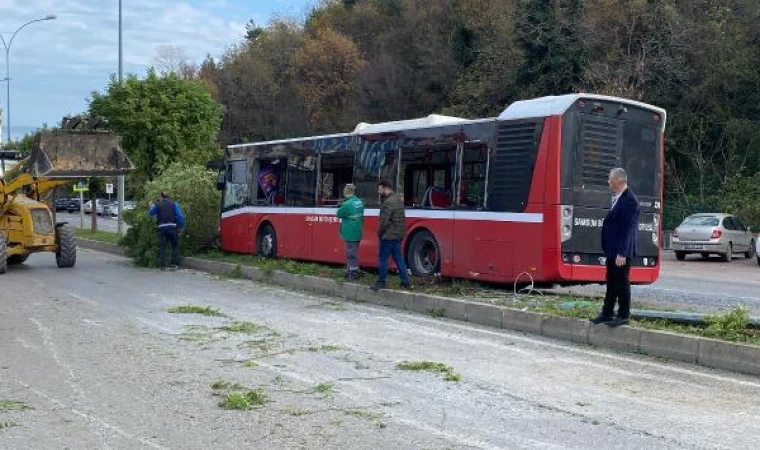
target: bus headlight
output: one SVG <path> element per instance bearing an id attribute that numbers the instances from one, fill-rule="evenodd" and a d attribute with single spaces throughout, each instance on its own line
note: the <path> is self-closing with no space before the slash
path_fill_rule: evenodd
<path id="1" fill-rule="evenodd" d="M 565 205 L 560 206 L 561 212 L 561 242 L 566 242 L 572 238 L 573 212 L 573 206 Z"/>

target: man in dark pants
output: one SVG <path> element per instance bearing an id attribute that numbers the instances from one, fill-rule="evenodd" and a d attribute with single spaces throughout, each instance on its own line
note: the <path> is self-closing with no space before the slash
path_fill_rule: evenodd
<path id="1" fill-rule="evenodd" d="M 602 245 L 606 260 L 607 275 L 606 273 L 607 289 L 603 308 L 599 316 L 590 320 L 595 324 L 605 323 L 612 327 L 629 324 L 631 294 L 629 278 L 630 264 L 636 253 L 638 228 L 639 204 L 637 197 L 627 186 L 627 175 L 625 170 L 621 168 L 611 169 L 608 182 L 613 195 L 610 209 L 603 223 L 602 234 Z M 613 317 L 616 300 L 618 304 L 617 317 Z"/>
<path id="2" fill-rule="evenodd" d="M 159 261 L 161 270 L 165 270 L 165 255 L 167 242 L 171 244 L 172 250 L 172 260 L 170 269 L 175 270 L 179 267 L 178 231 L 184 228 L 184 217 L 178 204 L 168 198 L 166 194 L 161 192 L 159 201 L 151 206 L 148 214 L 152 216 L 157 216 L 157 228 L 159 235 Z"/>
<path id="3" fill-rule="evenodd" d="M 381 181 L 378 185 L 378 193 L 381 199 L 380 222 L 378 231 L 379 243 L 379 275 L 376 283 L 371 289 L 376 290 L 385 289 L 388 269 L 388 259 L 391 255 L 398 269 L 402 287 L 407 288 L 411 287 L 407 268 L 401 250 L 401 242 L 406 234 L 405 214 L 403 202 L 400 196 L 394 193 L 391 184 L 387 181 Z"/>

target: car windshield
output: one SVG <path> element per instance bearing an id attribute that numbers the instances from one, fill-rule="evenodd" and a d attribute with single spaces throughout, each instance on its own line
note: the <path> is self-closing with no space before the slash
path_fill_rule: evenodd
<path id="1" fill-rule="evenodd" d="M 684 220 L 683 225 L 698 226 L 718 226 L 719 222 L 719 218 L 712 216 L 692 216 Z"/>

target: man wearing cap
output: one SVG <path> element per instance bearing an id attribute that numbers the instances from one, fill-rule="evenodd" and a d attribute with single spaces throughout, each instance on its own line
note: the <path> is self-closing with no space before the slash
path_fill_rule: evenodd
<path id="1" fill-rule="evenodd" d="M 355 195 L 356 187 L 352 184 L 347 184 L 343 190 L 344 199 L 340 207 L 337 212 L 337 216 L 341 219 L 340 235 L 345 244 L 345 249 L 347 264 L 347 270 L 345 278 L 350 280 L 358 278 L 360 274 L 358 251 L 360 243 L 362 239 L 364 212 L 364 203 Z"/>

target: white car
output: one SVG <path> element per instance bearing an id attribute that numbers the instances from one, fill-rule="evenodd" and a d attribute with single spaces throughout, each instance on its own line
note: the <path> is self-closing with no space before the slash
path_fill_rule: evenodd
<path id="1" fill-rule="evenodd" d="M 99 215 L 103 215 L 104 209 L 108 207 L 109 203 L 105 200 L 97 199 L 96 202 L 96 213 Z M 85 202 L 84 211 L 87 215 L 92 213 L 92 200 Z"/>
<path id="2" fill-rule="evenodd" d="M 119 213 L 118 208 L 118 202 L 113 202 L 106 208 L 106 213 L 112 217 L 117 217 Z M 136 201 L 124 201 L 124 211 L 133 210 L 136 206 Z"/>
<path id="3" fill-rule="evenodd" d="M 683 261 L 688 254 L 701 254 L 702 258 L 707 258 L 712 254 L 719 254 L 724 261 L 729 262 L 735 253 L 741 253 L 748 259 L 756 255 L 755 249 L 756 243 L 754 236 L 750 229 L 744 226 L 735 215 L 720 213 L 703 213 L 689 216 L 677 227 L 673 234 L 672 247 L 678 260 Z"/>

